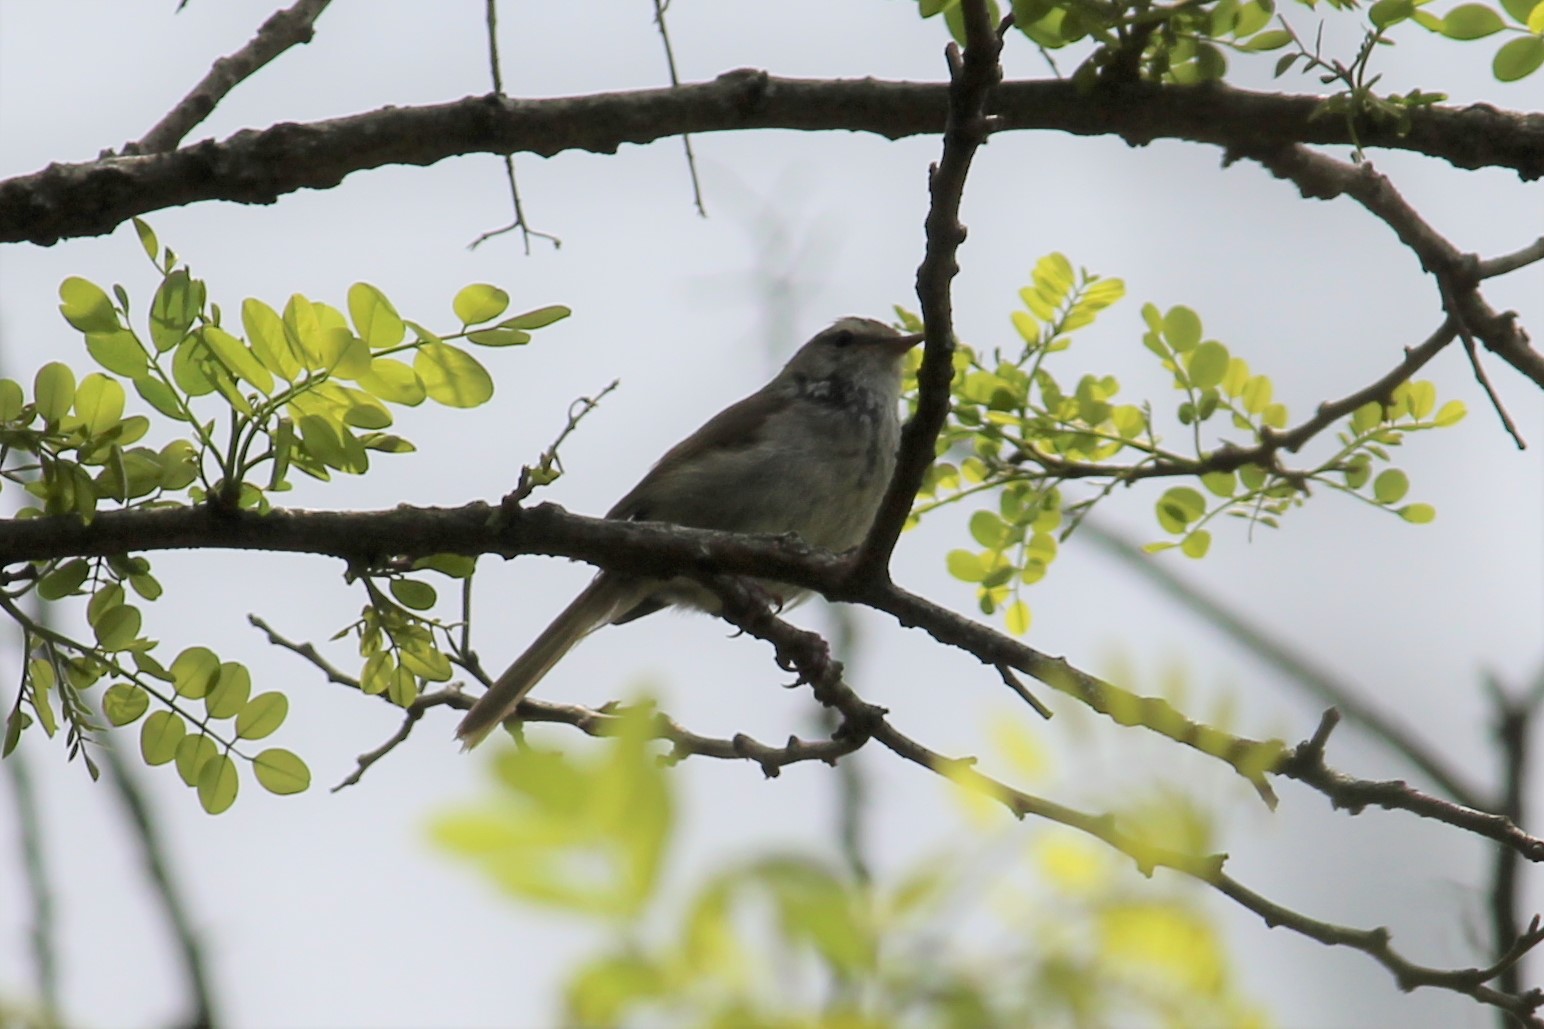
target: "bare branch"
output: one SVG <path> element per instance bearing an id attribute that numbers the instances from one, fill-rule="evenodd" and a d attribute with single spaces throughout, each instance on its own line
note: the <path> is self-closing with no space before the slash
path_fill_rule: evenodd
<path id="1" fill-rule="evenodd" d="M 1339 713 L 1330 708 L 1314 738 L 1299 745 L 1291 755 L 1274 770 L 1279 774 L 1303 782 L 1327 796 L 1335 807 L 1357 815 L 1369 805 L 1401 810 L 1442 822 L 1500 843 L 1532 862 L 1544 862 L 1544 840 L 1526 834 L 1506 815 L 1487 812 L 1430 796 L 1411 787 L 1402 780 L 1376 781 L 1357 779 L 1329 768 L 1324 761 L 1324 741 L 1339 718 Z"/>
<path id="2" fill-rule="evenodd" d="M 681 84 L 678 73 L 671 41 L 665 19 L 665 10 L 668 0 L 653 0 L 654 18 L 661 40 L 666 60 L 671 87 L 679 88 Z M 698 171 L 692 146 L 690 134 L 682 132 L 681 137 L 692 188 L 695 207 L 700 216 L 707 217 Z"/>
<path id="3" fill-rule="evenodd" d="M 999 59 L 1002 43 L 993 30 L 985 0 L 965 0 L 962 7 L 968 45 L 963 56 L 952 42 L 945 50 L 951 79 L 942 154 L 929 173 L 930 207 L 925 221 L 926 251 L 917 272 L 917 291 L 927 335 L 922 364 L 918 372 L 918 399 L 914 416 L 903 430 L 895 471 L 854 566 L 855 581 L 887 579 L 889 558 L 912 508 L 924 476 L 935 458 L 935 443 L 949 413 L 954 349 L 951 284 L 959 269 L 955 256 L 967 233 L 959 218 L 962 195 L 975 153 L 988 136 L 986 109 L 992 91 L 1001 79 Z"/>
<path id="4" fill-rule="evenodd" d="M 764 129 L 868 131 L 891 139 L 940 132 L 946 122 L 948 85 L 864 80 L 799 80 L 743 69 L 700 84 L 534 101 L 487 95 L 420 107 L 390 108 L 308 124 L 285 123 L 168 153 L 62 164 L 0 182 L 0 242 L 27 241 L 47 245 L 65 238 L 105 234 L 133 216 L 209 200 L 268 204 L 297 189 L 334 187 L 352 172 L 396 164 L 423 166 L 466 153 L 535 153 L 547 156 L 572 149 L 611 154 L 623 143 L 643 143 L 679 134 Z M 1092 136 L 1114 135 L 1135 146 L 1166 137 L 1229 147 L 1269 148 L 1289 143 L 1349 143 L 1342 119 L 1312 117 L 1323 98 L 1248 92 L 1213 83 L 1204 90 L 1137 82 L 1087 91 L 1066 80 L 1003 82 L 992 97 L 993 132 L 1036 129 Z M 1506 167 L 1528 180 L 1544 176 L 1544 114 L 1522 114 L 1480 106 L 1412 110 L 1407 134 L 1390 127 L 1364 130 L 1361 144 L 1427 154 L 1463 168 Z"/>
<path id="5" fill-rule="evenodd" d="M 503 154 L 502 162 L 514 212 L 514 220 L 506 226 L 482 233 L 468 245 L 468 250 L 474 250 L 486 241 L 517 229 L 521 231 L 525 255 L 530 256 L 532 236 L 548 240 L 556 250 L 561 247 L 561 241 L 557 236 L 530 228 L 527 222 L 517 182 L 513 158 L 510 154 Z M 497 37 L 497 0 L 485 0 L 485 19 L 489 56 L 489 62 L 494 94 L 501 97 L 505 95 Z"/>
<path id="6" fill-rule="evenodd" d="M 122 151 L 127 155 L 162 153 L 175 149 L 190 132 L 211 113 L 221 100 L 234 88 L 291 47 L 309 43 L 313 37 L 315 22 L 332 0 L 298 0 L 289 7 L 275 12 L 261 25 L 255 36 L 236 52 L 216 60 L 207 74 L 178 104 L 138 141 L 126 144 Z"/>
<path id="7" fill-rule="evenodd" d="M 1462 337 L 1472 336 L 1539 386 L 1544 388 L 1544 355 L 1530 348 L 1528 337 L 1513 313 L 1497 313 L 1479 292 L 1480 262 L 1474 255 L 1463 253 L 1422 218 L 1397 191 L 1387 177 L 1376 172 L 1368 161 L 1357 165 L 1339 161 L 1299 145 L 1269 149 L 1237 148 L 1236 152 L 1257 161 L 1279 177 L 1291 180 L 1305 197 L 1325 200 L 1346 194 L 1390 227 L 1438 282 L 1443 303 Z"/>

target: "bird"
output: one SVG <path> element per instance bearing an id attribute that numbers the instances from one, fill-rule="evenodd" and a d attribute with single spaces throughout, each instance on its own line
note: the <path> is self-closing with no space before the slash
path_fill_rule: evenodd
<path id="1" fill-rule="evenodd" d="M 899 408 L 904 354 L 925 338 L 921 333 L 904 333 L 875 319 L 849 316 L 839 319 L 805 343 L 764 387 L 721 411 L 661 457 L 630 492 L 615 504 L 606 517 L 743 533 L 796 534 L 809 545 L 838 553 L 860 545 L 867 535 L 894 471 L 901 430 Z M 455 731 L 465 750 L 470 750 L 513 714 L 524 697 L 585 635 L 606 624 L 624 624 L 674 604 L 716 613 L 719 599 L 695 580 L 642 578 L 602 570 L 471 707 Z M 773 585 L 772 590 L 784 603 L 796 600 L 802 591 Z"/>

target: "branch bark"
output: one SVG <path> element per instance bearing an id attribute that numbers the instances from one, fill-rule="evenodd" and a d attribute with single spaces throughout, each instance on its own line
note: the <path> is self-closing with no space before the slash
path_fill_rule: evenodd
<path id="1" fill-rule="evenodd" d="M 948 107 L 948 85 L 876 80 L 805 80 L 746 69 L 678 87 L 529 100 L 484 96 L 419 107 L 389 108 L 312 123 L 281 123 L 157 155 L 113 157 L 75 164 L 58 164 L 0 182 L 0 241 L 50 245 L 62 239 L 106 234 L 133 216 L 210 200 L 266 205 L 291 191 L 334 187 L 351 173 L 395 164 L 424 166 L 469 153 L 554 155 L 569 149 L 612 154 L 624 143 L 640 144 L 687 133 L 773 129 L 868 132 L 891 139 L 942 132 Z M 1168 138 L 1254 151 L 1293 144 L 1350 144 L 1340 119 L 1312 118 L 1320 97 L 1249 92 L 1220 85 L 1191 88 L 1132 83 L 1084 91 L 1066 81 L 1016 81 L 998 85 L 992 101 L 993 130 L 1051 130 L 1089 136 L 1115 135 L 1134 146 Z M 1410 130 L 1402 136 L 1391 127 L 1367 129 L 1361 145 L 1423 153 L 1461 168 L 1507 167 L 1527 181 L 1544 176 L 1544 116 L 1475 106 L 1412 111 Z"/>

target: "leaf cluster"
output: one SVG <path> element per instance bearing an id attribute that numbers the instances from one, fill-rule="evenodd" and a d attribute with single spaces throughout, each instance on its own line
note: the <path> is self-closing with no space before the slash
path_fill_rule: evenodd
<path id="1" fill-rule="evenodd" d="M 1389 461 L 1408 433 L 1453 425 L 1466 413 L 1459 400 L 1437 406 L 1436 388 L 1427 381 L 1407 381 L 1394 388 L 1386 401 L 1367 403 L 1347 417 L 1330 454 L 1300 469 L 1287 468 L 1278 461 L 1279 442 L 1288 424 L 1289 409 L 1275 398 L 1273 382 L 1219 341 L 1206 338 L 1200 316 L 1189 307 L 1144 305 L 1142 343 L 1168 373 L 1178 397 L 1172 415 L 1181 443 L 1168 442 L 1153 402 L 1123 403 L 1115 376 L 1084 373 L 1071 383 L 1058 376 L 1052 357 L 1069 350 L 1076 334 L 1124 296 L 1124 283 L 1078 270 L 1060 253 L 1038 261 L 1011 317 L 1021 343 L 1016 349 L 987 354 L 957 343 L 950 417 L 937 442 L 938 459 L 925 478 L 912 518 L 970 498 L 993 501 L 970 515 L 969 532 L 979 549 L 953 549 L 945 560 L 953 577 L 974 585 L 983 614 L 1001 613 L 1010 632 L 1024 633 L 1032 620 L 1022 589 L 1043 579 L 1061 544 L 1089 512 L 1116 489 L 1149 478 L 1186 478 L 1195 483 L 1169 487 L 1155 503 L 1156 523 L 1171 539 L 1151 544 L 1154 551 L 1177 547 L 1192 558 L 1204 557 L 1212 544 L 1211 522 L 1224 514 L 1275 529 L 1288 511 L 1305 503 L 1315 485 L 1329 488 L 1421 524 L 1436 517 L 1431 504 L 1405 502 L 1409 477 Z M 915 355 L 907 366 L 912 377 L 921 358 Z M 901 320 L 914 327 L 916 318 L 900 310 Z"/>
<path id="2" fill-rule="evenodd" d="M 348 290 L 347 311 L 295 294 L 279 310 L 254 297 L 241 303 L 239 335 L 200 279 L 141 221 L 135 221 L 139 241 L 159 280 L 138 326 L 128 291 L 71 276 L 60 285 L 61 313 L 101 370 L 80 377 L 64 362 L 50 362 L 37 372 L 29 395 L 18 382 L 0 378 L 0 485 L 17 485 L 27 497 L 16 518 L 75 517 L 90 521 L 101 507 L 142 509 L 200 504 L 267 512 L 273 495 L 291 489 L 295 472 L 319 481 L 368 471 L 372 454 L 402 454 L 415 448 L 395 430 L 395 409 L 417 407 L 427 400 L 452 408 L 474 408 L 493 396 L 491 375 L 464 345 L 503 347 L 528 343 L 532 333 L 569 315 L 568 308 L 551 305 L 508 317 L 509 295 L 493 285 L 468 285 L 451 302 L 457 329 L 437 332 L 402 317 L 380 289 L 360 282 Z M 97 726 L 84 694 L 101 680 L 111 682 L 100 703 L 108 723 L 123 727 L 141 720 L 141 753 L 149 765 L 174 764 L 211 813 L 226 809 L 238 793 L 234 758 L 248 759 L 260 784 L 277 793 L 299 792 L 310 782 L 304 763 L 289 751 L 270 749 L 249 757 L 237 746 L 277 730 L 288 708 L 281 692 L 252 695 L 248 669 L 200 647 L 188 648 L 165 667 L 145 629 L 141 602 L 155 602 L 164 591 L 145 556 L 127 554 L 39 562 L 8 575 L 0 605 L 24 630 L 29 658 L 3 746 L 7 754 L 31 723 L 53 736 L 64 723 L 72 755 L 83 753 Z M 451 665 L 431 637 L 438 624 L 418 614 L 436 603 L 435 589 L 407 572 L 432 568 L 463 579 L 472 572 L 470 559 L 442 556 L 381 574 L 390 597 L 366 577 L 372 595 L 359 629 L 366 665 L 365 688 L 410 704 L 424 680 L 447 681 Z M 54 603 L 83 596 L 90 640 L 59 633 L 23 611 L 26 599 Z M 150 413 L 127 413 L 131 388 Z M 151 429 L 171 430 L 172 438 L 149 445 Z"/>

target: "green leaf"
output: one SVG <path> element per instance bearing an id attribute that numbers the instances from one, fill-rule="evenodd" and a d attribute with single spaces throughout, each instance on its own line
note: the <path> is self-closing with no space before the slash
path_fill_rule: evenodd
<path id="1" fill-rule="evenodd" d="M 1201 482 L 1208 491 L 1219 497 L 1230 498 L 1236 493 L 1236 474 L 1232 471 L 1217 471 L 1207 473 L 1201 476 Z"/>
<path id="2" fill-rule="evenodd" d="M 1369 8 L 1368 15 L 1369 20 L 1376 28 L 1384 28 L 1410 17 L 1414 9 L 1413 0 L 1378 0 Z"/>
<path id="3" fill-rule="evenodd" d="M 157 766 L 173 761 L 177 747 L 186 732 L 186 727 L 182 718 L 173 711 L 160 710 L 149 715 L 142 725 L 140 743 L 142 758 L 148 765 Z"/>
<path id="4" fill-rule="evenodd" d="M 391 358 L 377 357 L 372 360 L 369 370 L 355 377 L 356 386 L 382 400 L 406 406 L 415 406 L 423 401 L 427 394 L 424 384 L 416 372 L 405 363 Z"/>
<path id="5" fill-rule="evenodd" d="M 179 405 L 176 392 L 160 380 L 146 375 L 133 380 L 136 390 L 142 398 L 160 413 L 177 420 L 186 421 L 188 417 Z"/>
<path id="6" fill-rule="evenodd" d="M 1435 425 L 1441 427 L 1451 426 L 1464 418 L 1466 414 L 1466 407 L 1462 401 L 1452 400 L 1442 405 L 1433 421 Z"/>
<path id="7" fill-rule="evenodd" d="M 290 751 L 280 748 L 269 748 L 259 753 L 253 760 L 253 767 L 258 782 L 270 792 L 279 795 L 290 795 L 305 791 L 310 786 L 310 772 L 304 761 Z"/>
<path id="8" fill-rule="evenodd" d="M 531 338 L 528 332 L 501 327 L 495 327 L 490 329 L 476 331 L 469 333 L 467 338 L 473 343 L 484 346 L 496 347 L 528 344 Z"/>
<path id="9" fill-rule="evenodd" d="M 199 336 L 189 335 L 182 339 L 173 353 L 172 378 L 177 387 L 190 396 L 205 396 L 217 389 L 213 369 L 206 367 L 210 360 L 207 347 Z"/>
<path id="10" fill-rule="evenodd" d="M 1028 630 L 1031 623 L 1031 613 L 1027 604 L 1022 600 L 1015 600 L 1004 609 L 1004 615 L 1005 627 L 1010 634 L 1017 635 L 1024 635 Z"/>
<path id="11" fill-rule="evenodd" d="M 268 736 L 281 726 L 287 715 L 288 701 L 282 693 L 273 691 L 260 694 L 249 701 L 237 716 L 236 727 L 237 734 L 240 738 L 254 740 Z"/>
<path id="12" fill-rule="evenodd" d="M 1398 469 L 1387 469 L 1379 474 L 1374 481 L 1373 488 L 1374 497 L 1380 503 L 1385 505 L 1395 503 L 1402 499 L 1408 491 L 1409 481 L 1405 473 Z"/>
<path id="13" fill-rule="evenodd" d="M 149 704 L 149 694 L 138 686 L 127 683 L 116 683 L 107 689 L 103 696 L 103 713 L 111 725 L 119 727 L 130 724 L 145 714 Z"/>
<path id="14" fill-rule="evenodd" d="M 1201 343 L 1202 323 L 1196 312 L 1186 306 L 1174 306 L 1163 317 L 1163 334 L 1172 349 L 1181 353 L 1189 350 Z"/>
<path id="15" fill-rule="evenodd" d="M 90 564 L 84 559 L 76 558 L 61 564 L 39 581 L 37 589 L 39 598 L 52 601 L 77 593 L 90 571 Z"/>
<path id="16" fill-rule="evenodd" d="M 274 387 L 273 375 L 243 342 L 222 329 L 214 326 L 206 326 L 201 331 L 202 338 L 210 351 L 225 367 L 228 371 L 265 395 L 271 394 Z"/>
<path id="17" fill-rule="evenodd" d="M 291 383 L 297 381 L 304 371 L 303 352 L 298 352 L 280 316 L 267 303 L 249 297 L 242 304 L 242 321 L 253 355 L 267 370 Z"/>
<path id="18" fill-rule="evenodd" d="M 1188 487 L 1173 487 L 1166 491 L 1157 503 L 1157 512 L 1159 523 L 1169 532 L 1178 534 L 1185 531 L 1189 524 L 1199 519 L 1205 514 L 1206 504 L 1204 497 L 1197 491 Z"/>
<path id="19" fill-rule="evenodd" d="M 484 284 L 474 284 L 467 286 L 458 292 L 453 301 L 453 311 L 463 325 L 472 325 L 490 321 L 502 314 L 508 308 L 509 296 L 505 291 L 495 286 Z"/>
<path id="20" fill-rule="evenodd" d="M 119 423 L 122 418 L 126 396 L 122 386 L 114 379 L 99 373 L 92 373 L 83 378 L 76 390 L 73 405 L 76 413 L 82 420 L 88 433 L 93 436 L 101 434 Z"/>
<path id="21" fill-rule="evenodd" d="M 137 638 L 142 624 L 142 617 L 138 609 L 130 605 L 124 604 L 112 608 L 103 614 L 92 626 L 101 648 L 110 652 L 124 649 Z"/>
<path id="22" fill-rule="evenodd" d="M 465 351 L 444 343 L 429 343 L 419 348 L 415 354 L 413 367 L 423 381 L 429 397 L 446 406 L 461 408 L 475 407 L 489 400 L 493 394 L 493 382 L 484 367 Z"/>
<path id="23" fill-rule="evenodd" d="M 409 609 L 421 611 L 431 609 L 437 601 L 437 593 L 429 583 L 411 579 L 395 578 L 390 581 L 390 592 L 397 601 Z"/>
<path id="24" fill-rule="evenodd" d="M 562 305 L 550 305 L 523 313 L 501 321 L 498 327 L 523 330 L 534 330 L 542 328 L 569 317 L 572 313 L 570 308 Z"/>
<path id="25" fill-rule="evenodd" d="M 150 225 L 138 217 L 133 217 L 132 222 L 142 248 L 152 262 L 157 262 L 159 255 L 159 245 L 156 235 Z"/>
<path id="26" fill-rule="evenodd" d="M 68 277 L 60 284 L 59 293 L 62 303 L 60 307 L 61 314 L 71 326 L 84 333 L 110 332 L 121 328 L 117 314 L 106 292 L 90 281 L 79 277 Z"/>
<path id="27" fill-rule="evenodd" d="M 1498 81 L 1505 82 L 1517 81 L 1530 75 L 1544 64 L 1544 36 L 1531 35 L 1514 39 L 1502 46 L 1497 52 L 1493 61 L 1493 74 Z"/>
<path id="28" fill-rule="evenodd" d="M 373 349 L 382 349 L 400 344 L 405 337 L 406 329 L 402 319 L 389 300 L 378 288 L 366 283 L 354 283 L 348 291 L 348 308 L 357 334 Z"/>
<path id="29" fill-rule="evenodd" d="M 227 754 L 219 754 L 204 762 L 199 771 L 197 789 L 200 802 L 207 813 L 214 815 L 222 813 L 233 804 L 237 796 L 239 785 L 237 771 L 233 760 Z"/>
<path id="30" fill-rule="evenodd" d="M 1525 25 L 1529 22 L 1531 14 L 1539 8 L 1540 0 L 1501 0 L 1501 7 L 1520 25 Z"/>
<path id="31" fill-rule="evenodd" d="M 412 566 L 414 570 L 433 570 L 452 578 L 463 579 L 472 575 L 475 570 L 476 558 L 465 555 L 446 553 L 426 556 L 415 560 Z"/>
<path id="32" fill-rule="evenodd" d="M 1485 4 L 1475 3 L 1466 3 L 1455 8 L 1442 17 L 1442 34 L 1456 40 L 1472 40 L 1488 36 L 1505 28 L 1505 22 L 1497 11 Z"/>
<path id="33" fill-rule="evenodd" d="M 10 378 L 0 378 L 0 423 L 8 423 L 18 419 L 25 404 L 25 397 L 24 392 L 20 384 Z"/>
<path id="34" fill-rule="evenodd" d="M 204 297 L 202 285 L 191 278 L 185 269 L 179 269 L 170 273 L 157 290 L 150 309 L 150 333 L 157 351 L 163 353 L 179 345 L 187 334 L 202 307 Z"/>
<path id="35" fill-rule="evenodd" d="M 178 744 L 175 759 L 176 767 L 179 775 L 188 787 L 197 787 L 199 780 L 199 776 L 204 766 L 219 754 L 218 746 L 211 737 L 201 734 L 188 734 Z"/>
<path id="36" fill-rule="evenodd" d="M 1432 505 L 1424 503 L 1415 503 L 1400 508 L 1396 511 L 1403 519 L 1413 524 L 1428 524 L 1436 518 L 1436 510 Z"/>
<path id="37" fill-rule="evenodd" d="M 1203 559 L 1209 550 L 1211 539 L 1211 534 L 1205 530 L 1198 529 L 1188 534 L 1181 541 L 1180 546 L 1183 553 L 1193 559 Z"/>
<path id="38" fill-rule="evenodd" d="M 946 567 L 951 575 L 964 582 L 980 582 L 986 577 L 987 571 L 979 556 L 971 551 L 957 549 L 949 552 L 946 557 Z"/>
<path id="39" fill-rule="evenodd" d="M 206 697 L 215 684 L 221 665 L 217 655 L 207 647 L 195 646 L 183 650 L 173 661 L 170 669 L 176 692 L 183 696 L 194 699 Z"/>
<path id="40" fill-rule="evenodd" d="M 148 368 L 148 359 L 144 347 L 133 333 L 123 328 L 110 331 L 88 333 L 85 337 L 87 351 L 93 359 L 106 370 L 132 378 L 145 374 Z"/>
<path id="41" fill-rule="evenodd" d="M 969 530 L 972 536 L 981 546 L 994 549 L 1000 547 L 1007 541 L 1008 529 L 1002 518 L 994 512 L 987 510 L 978 510 L 970 517 Z"/>
<path id="42" fill-rule="evenodd" d="M 1228 350 L 1222 343 L 1215 341 L 1207 341 L 1200 344 L 1189 354 L 1187 366 L 1192 385 L 1199 389 L 1207 389 L 1216 387 L 1221 384 L 1229 366 L 1230 356 Z"/>
<path id="43" fill-rule="evenodd" d="M 249 699 L 251 688 L 251 676 L 247 668 L 238 662 L 225 662 L 220 665 L 217 679 L 205 698 L 206 709 L 210 717 L 219 719 L 235 717 L 244 707 Z"/>
<path id="44" fill-rule="evenodd" d="M 69 414 L 75 398 L 75 377 L 73 372 L 65 363 L 51 362 L 42 367 L 36 375 L 34 385 L 35 402 L 38 413 L 48 422 L 57 423 Z"/>
<path id="45" fill-rule="evenodd" d="M 1292 34 L 1284 30 L 1271 30 L 1260 32 L 1250 37 L 1241 45 L 1244 50 L 1252 52 L 1264 52 L 1278 49 L 1292 43 Z"/>

